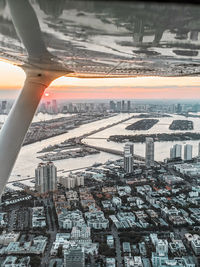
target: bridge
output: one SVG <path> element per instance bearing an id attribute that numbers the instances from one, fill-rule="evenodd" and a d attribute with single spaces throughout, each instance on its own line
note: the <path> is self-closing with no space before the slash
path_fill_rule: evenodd
<path id="1" fill-rule="evenodd" d="M 97 137 L 87 137 L 83 139 L 96 139 L 99 140 L 97 139 L 106 140 L 109 138 Z"/>
<path id="2" fill-rule="evenodd" d="M 104 152 L 109 153 L 123 157 L 124 154 L 123 151 L 113 149 L 109 148 L 95 146 L 91 145 L 85 144 L 86 146 L 97 149 L 98 150 Z M 133 154 L 134 160 L 141 161 L 141 162 L 145 162 L 145 158 L 139 155 L 134 154 L 134 156 Z"/>
<path id="3" fill-rule="evenodd" d="M 103 140 L 107 140 L 107 138 L 101 137 L 91 137 L 91 135 L 93 135 L 97 133 L 107 129 L 115 126 L 119 124 L 124 123 L 128 121 L 133 118 L 135 118 L 134 114 L 133 116 L 129 117 L 111 124 L 108 125 L 92 131 L 76 138 L 76 143 L 82 145 L 80 144 L 84 144 L 85 146 L 93 148 L 98 150 L 104 152 L 116 155 L 123 157 L 124 154 L 123 151 L 113 149 L 109 148 L 102 147 L 86 144 L 88 143 L 83 142 L 83 139 L 94 139 L 98 140 L 99 139 Z M 145 158 L 141 156 L 137 155 L 134 154 L 134 159 L 138 161 L 145 162 Z"/>

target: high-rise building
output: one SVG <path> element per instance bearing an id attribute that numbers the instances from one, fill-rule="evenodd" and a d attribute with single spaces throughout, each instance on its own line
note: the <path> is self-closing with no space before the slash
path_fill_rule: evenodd
<path id="1" fill-rule="evenodd" d="M 125 144 L 124 149 L 124 169 L 126 173 L 132 173 L 133 171 L 133 161 L 134 151 L 134 147 L 133 143 L 128 142 L 128 143 Z"/>
<path id="2" fill-rule="evenodd" d="M 70 249 L 66 249 L 68 250 L 64 251 L 64 266 L 67 267 L 84 267 L 85 265 L 85 257 L 84 248 L 82 247 L 73 247 Z"/>
<path id="3" fill-rule="evenodd" d="M 110 101 L 110 110 L 115 111 L 116 111 L 116 103 L 114 101 Z"/>
<path id="4" fill-rule="evenodd" d="M 118 101 L 117 104 L 117 111 L 121 111 L 122 108 L 121 101 Z"/>
<path id="5" fill-rule="evenodd" d="M 47 113 L 51 114 L 52 112 L 52 108 L 51 103 L 52 102 L 48 101 L 46 103 L 46 109 Z"/>
<path id="6" fill-rule="evenodd" d="M 179 103 L 177 106 L 177 113 L 181 113 L 182 111 L 182 105 Z"/>
<path id="7" fill-rule="evenodd" d="M 56 99 L 53 99 L 52 102 L 52 112 L 55 114 L 59 113 L 58 112 L 58 108 Z"/>
<path id="8" fill-rule="evenodd" d="M 69 113 L 73 113 L 74 112 L 74 108 L 72 103 L 69 103 L 68 108 Z"/>
<path id="9" fill-rule="evenodd" d="M 122 100 L 122 111 L 125 111 L 125 102 L 126 101 Z"/>
<path id="10" fill-rule="evenodd" d="M 198 145 L 198 155 L 200 158 L 200 142 Z"/>
<path id="11" fill-rule="evenodd" d="M 182 145 L 177 144 L 175 145 L 171 148 L 170 149 L 170 159 L 181 158 L 182 158 Z"/>
<path id="12" fill-rule="evenodd" d="M 127 101 L 127 111 L 130 111 L 131 109 L 131 102 L 129 101 Z"/>
<path id="13" fill-rule="evenodd" d="M 46 111 L 46 106 L 44 102 L 42 102 L 39 107 L 39 109 L 38 107 L 39 112 L 46 113 L 47 109 Z"/>
<path id="14" fill-rule="evenodd" d="M 81 176 L 73 175 L 71 172 L 68 177 L 60 177 L 59 179 L 59 183 L 62 184 L 65 188 L 69 189 L 73 188 L 77 186 L 84 186 L 84 176 Z"/>
<path id="15" fill-rule="evenodd" d="M 70 189 L 75 187 L 75 179 L 71 177 L 60 177 L 59 179 L 59 183 L 63 185 L 65 188 Z"/>
<path id="16" fill-rule="evenodd" d="M 184 160 L 191 160 L 192 158 L 192 145 L 186 144 L 184 147 Z"/>
<path id="17" fill-rule="evenodd" d="M 126 154 L 128 155 L 124 155 L 124 169 L 126 173 L 132 173 L 133 171 L 133 156 L 130 154 Z"/>
<path id="18" fill-rule="evenodd" d="M 49 162 L 45 164 L 44 163 L 40 163 L 35 171 L 35 190 L 42 194 L 55 191 L 57 188 L 57 169 L 53 163 L 51 162 Z"/>
<path id="19" fill-rule="evenodd" d="M 3 114 L 6 114 L 7 105 L 7 101 L 5 99 L 3 102 L 2 100 L 1 110 Z"/>
<path id="20" fill-rule="evenodd" d="M 124 155 L 127 154 L 131 154 L 133 157 L 134 153 L 134 144 L 130 142 L 126 142 L 128 143 L 125 143 L 124 150 Z"/>
<path id="21" fill-rule="evenodd" d="M 84 176 L 77 176 L 76 179 L 76 186 L 84 186 Z"/>
<path id="22" fill-rule="evenodd" d="M 150 167 L 154 166 L 154 142 L 153 138 L 147 137 L 146 140 L 146 150 L 145 159 L 146 167 Z"/>

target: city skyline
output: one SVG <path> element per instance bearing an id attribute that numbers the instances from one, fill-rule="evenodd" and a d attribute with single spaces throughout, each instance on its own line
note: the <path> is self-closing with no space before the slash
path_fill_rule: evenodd
<path id="1" fill-rule="evenodd" d="M 108 78 L 86 79 L 82 79 L 70 77 L 61 77 L 53 82 L 46 91 L 49 93 L 49 98 L 68 99 L 107 99 L 105 98 L 118 99 L 122 98 L 127 99 L 129 98 L 140 99 L 200 99 L 200 94 L 199 87 L 200 77 L 148 77 L 126 78 Z M 0 94 L 4 98 L 16 98 L 18 95 L 25 79 L 25 75 L 22 69 L 7 62 L 0 61 L 0 71 L 2 75 L 0 83 Z M 8 78 L 12 75 L 12 79 Z"/>

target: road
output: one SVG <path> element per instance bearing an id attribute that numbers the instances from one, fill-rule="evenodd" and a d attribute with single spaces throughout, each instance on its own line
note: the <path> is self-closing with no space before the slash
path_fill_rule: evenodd
<path id="1" fill-rule="evenodd" d="M 51 249 L 54 241 L 55 241 L 57 232 L 57 228 L 56 226 L 55 219 L 53 211 L 54 206 L 53 201 L 52 199 L 44 199 L 43 201 L 43 205 L 46 207 L 47 211 L 47 217 L 46 215 L 47 222 L 49 229 L 47 232 L 49 235 L 50 236 L 48 242 L 46 249 L 41 261 L 41 266 L 43 267 L 47 267 L 49 266 L 50 254 Z"/>
<path id="2" fill-rule="evenodd" d="M 118 232 L 114 225 L 112 223 L 111 230 L 112 234 L 114 238 L 115 242 L 116 253 L 117 267 L 121 267 L 123 266 L 122 263 L 121 249 L 120 240 L 118 234 Z"/>

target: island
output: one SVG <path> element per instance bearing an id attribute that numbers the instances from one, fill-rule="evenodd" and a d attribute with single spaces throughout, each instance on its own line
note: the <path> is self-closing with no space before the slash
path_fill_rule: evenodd
<path id="1" fill-rule="evenodd" d="M 163 113 L 140 113 L 142 114 L 134 115 L 134 118 L 161 118 L 168 117 L 172 117 L 171 115 Z"/>
<path id="2" fill-rule="evenodd" d="M 32 123 L 26 135 L 26 137 L 22 145 L 26 145 L 30 144 L 50 138 L 56 136 L 66 133 L 70 130 L 78 127 L 81 125 L 111 117 L 116 116 L 116 114 L 113 114 L 105 112 L 97 112 L 91 113 L 87 112 L 89 113 L 82 113 L 74 115 L 67 117 L 61 117 L 54 119 L 43 121 L 36 122 Z"/>
<path id="3" fill-rule="evenodd" d="M 159 120 L 157 119 L 143 119 L 141 120 L 140 120 L 126 127 L 125 129 L 130 130 L 148 130 L 152 128 L 156 123 L 158 123 Z"/>
<path id="4" fill-rule="evenodd" d="M 188 130 L 193 130 L 193 122 L 188 120 L 173 120 L 173 121 L 169 127 L 170 130 L 179 130 L 183 131 Z"/>
<path id="5" fill-rule="evenodd" d="M 146 138 L 146 137 L 150 137 L 154 139 L 155 142 L 174 141 L 181 141 L 196 140 L 200 140 L 200 133 L 186 132 L 184 133 L 169 133 L 151 134 L 132 135 L 113 135 L 108 138 L 107 141 L 111 141 L 120 143 L 127 142 L 141 143 L 145 142 Z"/>
<path id="6" fill-rule="evenodd" d="M 90 147 L 82 143 L 79 142 L 78 143 L 76 138 L 71 138 L 59 144 L 52 146 L 51 145 L 45 148 L 38 152 L 39 153 L 41 153 L 48 152 L 36 158 L 38 158 L 44 161 L 54 161 L 59 160 L 72 158 L 83 157 L 94 154 L 100 153 L 97 149 L 93 148 Z"/>

